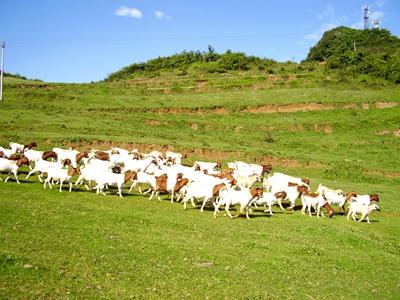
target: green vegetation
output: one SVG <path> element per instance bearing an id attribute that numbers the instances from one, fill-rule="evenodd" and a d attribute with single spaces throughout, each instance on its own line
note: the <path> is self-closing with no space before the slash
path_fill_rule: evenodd
<path id="1" fill-rule="evenodd" d="M 225 73 L 234 70 L 244 70 L 255 69 L 264 70 L 269 67 L 277 65 L 277 62 L 269 59 L 262 59 L 255 56 L 249 56 L 240 52 L 233 52 L 229 50 L 222 54 L 217 54 L 212 46 L 208 46 L 208 52 L 192 51 L 183 51 L 182 53 L 173 55 L 166 57 L 160 57 L 150 60 L 145 63 L 139 63 L 130 65 L 116 72 L 109 75 L 105 81 L 112 81 L 124 79 L 128 79 L 146 76 L 151 77 L 159 76 L 163 72 L 169 73 L 174 71 L 178 71 L 178 75 L 182 76 L 186 75 L 191 71 L 203 73 Z"/>
<path id="2" fill-rule="evenodd" d="M 395 36 L 391 35 L 389 31 L 382 29 L 360 30 L 343 27 L 339 27 L 326 32 L 321 39 L 310 51 L 306 60 L 307 62 L 320 61 L 326 61 L 329 69 L 338 69 L 350 74 L 368 74 L 376 77 L 380 77 L 395 83 L 400 83 L 400 39 Z"/>
<path id="3" fill-rule="evenodd" d="M 275 75 L 279 81 L 275 85 L 283 84 L 289 75 L 291 76 L 290 87 L 307 87 L 336 82 L 344 84 L 371 86 L 381 86 L 390 83 L 400 84 L 400 39 L 390 34 L 388 30 L 382 29 L 360 30 L 343 27 L 338 27 L 324 33 L 323 37 L 310 51 L 306 59 L 300 64 L 295 64 L 290 62 L 280 63 L 270 59 L 247 55 L 240 52 L 233 52 L 229 50 L 222 54 L 217 53 L 213 47 L 209 46 L 207 52 L 195 51 L 186 51 L 166 57 L 159 57 L 146 62 L 133 64 L 109 75 L 104 81 L 114 81 L 150 78 L 171 77 L 172 74 L 176 76 L 178 82 L 187 76 L 194 80 L 203 80 L 213 74 L 218 74 L 213 79 L 221 74 L 227 75 L 229 84 L 229 75 L 237 75 L 245 71 L 247 76 L 252 76 L 252 82 L 257 83 L 256 77 L 260 80 L 264 79 L 270 75 Z M 233 84 L 226 87 L 231 88 Z"/>
<path id="4" fill-rule="evenodd" d="M 115 74 L 105 82 L 86 84 L 52 84 L 6 76 L 4 101 L 0 103 L 0 145 L 6 147 L 10 141 L 25 142 L 37 141 L 39 150 L 48 150 L 55 146 L 67 147 L 74 145 L 83 150 L 108 149 L 113 145 L 145 151 L 169 149 L 186 153 L 185 164 L 192 164 L 194 160 L 221 161 L 237 160 L 272 163 L 274 171 L 310 178 L 313 191 L 320 182 L 330 187 L 363 194 L 379 193 L 381 211 L 371 214 L 372 224 L 347 221 L 345 216 L 338 214 L 332 219 L 303 216 L 299 210 L 281 212 L 274 206 L 274 216 L 268 217 L 261 208 L 253 210 L 251 221 L 241 218 L 231 220 L 221 214 L 214 220 L 211 209 L 203 213 L 193 207 L 184 212 L 182 204 L 171 204 L 165 195 L 163 201 L 149 201 L 136 191 L 120 199 L 111 188 L 104 197 L 76 186 L 72 193 L 44 189 L 34 176 L 24 181 L 28 168 L 21 169 L 20 186 L 13 179 L 0 185 L 0 299 L 29 298 L 137 298 L 288 299 L 330 298 L 398 299 L 400 251 L 399 225 L 400 159 L 397 153 L 400 148 L 400 87 L 388 80 L 367 75 L 353 76 L 328 67 L 317 62 L 277 63 L 255 59 L 243 69 L 208 72 L 208 63 L 196 61 L 184 67 L 165 67 Z M 210 62 L 221 69 L 222 57 L 211 48 L 200 56 L 219 57 Z"/>
<path id="5" fill-rule="evenodd" d="M 29 79 L 26 77 L 17 73 L 18 74 L 14 74 L 5 72 L 4 75 L 5 78 L 9 79 L 9 82 L 14 82 L 14 83 L 18 81 L 26 83 Z M 32 81 L 39 82 L 43 81 L 42 80 L 36 79 L 32 79 Z"/>

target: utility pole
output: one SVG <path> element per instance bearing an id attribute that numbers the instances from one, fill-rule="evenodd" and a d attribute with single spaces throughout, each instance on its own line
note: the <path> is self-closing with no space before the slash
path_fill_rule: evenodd
<path id="1" fill-rule="evenodd" d="M 1 66 L 0 84 L 0 101 L 4 100 L 3 99 L 3 83 L 4 65 L 4 55 L 5 41 L 2 41 L 1 48 Z"/>

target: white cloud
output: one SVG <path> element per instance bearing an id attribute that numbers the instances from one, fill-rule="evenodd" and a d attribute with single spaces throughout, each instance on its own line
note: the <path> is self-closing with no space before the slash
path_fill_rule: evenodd
<path id="1" fill-rule="evenodd" d="M 121 6 L 116 10 L 114 14 L 118 16 L 124 16 L 139 19 L 141 19 L 143 15 L 141 11 L 139 9 L 126 7 L 125 6 Z"/>
<path id="2" fill-rule="evenodd" d="M 159 11 L 155 11 L 155 14 L 156 18 L 161 19 L 162 19 L 166 16 L 165 15 L 163 12 Z"/>
<path id="3" fill-rule="evenodd" d="M 160 19 L 164 19 L 169 20 L 172 18 L 164 13 L 165 12 L 159 11 L 155 11 L 154 13 L 156 18 Z"/>

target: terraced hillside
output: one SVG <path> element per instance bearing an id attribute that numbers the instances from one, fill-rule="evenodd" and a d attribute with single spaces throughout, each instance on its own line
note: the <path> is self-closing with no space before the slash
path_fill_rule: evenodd
<path id="1" fill-rule="evenodd" d="M 318 164 L 327 167 L 337 164 L 362 169 L 366 172 L 392 174 L 400 171 L 399 166 L 388 159 L 399 145 L 398 132 L 399 90 L 397 86 L 375 89 L 368 88 L 350 89 L 338 89 L 335 84 L 330 88 L 279 88 L 255 90 L 251 88 L 213 92 L 171 93 L 165 94 L 162 90 L 153 95 L 152 88 L 142 88 L 141 93 L 136 86 L 124 83 L 101 83 L 82 85 L 72 85 L 37 83 L 16 83 L 7 85 L 5 99 L 1 108 L 6 112 L 2 121 L 2 143 L 13 140 L 30 140 L 34 131 L 35 138 L 42 146 L 58 144 L 81 144 L 85 148 L 91 148 L 90 143 L 126 143 L 134 145 L 149 145 L 163 149 L 168 148 L 190 153 L 205 151 L 220 153 L 218 159 L 225 161 L 240 156 L 253 161 L 261 161 L 271 159 L 281 160 L 288 159 L 298 161 L 299 165 Z"/>
<path id="2" fill-rule="evenodd" d="M 14 79 L 6 79 L 5 100 L 1 103 L 0 144 L 6 147 L 10 141 L 26 142 L 35 140 L 42 151 L 57 146 L 67 147 L 73 145 L 82 150 L 109 149 L 112 145 L 144 151 L 168 149 L 188 154 L 184 163 L 189 165 L 198 160 L 227 162 L 233 160 L 272 163 L 274 171 L 310 178 L 313 190 L 320 183 L 347 191 L 354 190 L 362 194 L 376 193 L 380 195 L 382 211 L 371 214 L 372 224 L 350 222 L 341 214 L 319 220 L 301 214 L 299 210 L 281 212 L 274 207 L 275 216 L 269 217 L 260 209 L 253 210 L 251 222 L 241 218 L 233 220 L 221 216 L 213 220 L 211 211 L 201 213 L 195 208 L 184 211 L 181 204 L 148 200 L 136 191 L 119 200 L 112 188 L 105 198 L 76 186 L 71 193 L 44 189 L 35 178 L 23 179 L 28 169 L 22 169 L 20 186 L 11 180 L 0 184 L 0 294 L 2 298 L 298 298 L 376 298 L 395 299 L 398 293 L 399 251 L 399 204 L 400 162 L 397 153 L 400 148 L 400 88 L 392 85 L 382 88 L 339 86 L 335 83 L 325 86 L 290 88 L 290 77 L 280 86 L 269 86 L 270 77 L 257 78 L 250 84 L 225 90 L 206 88 L 209 82 L 228 82 L 222 75 L 217 78 L 208 78 L 201 88 L 174 88 L 175 80 L 150 79 L 88 84 L 52 84 Z M 189 80 L 181 84 L 194 85 Z M 243 81 L 239 74 L 234 80 Z"/>

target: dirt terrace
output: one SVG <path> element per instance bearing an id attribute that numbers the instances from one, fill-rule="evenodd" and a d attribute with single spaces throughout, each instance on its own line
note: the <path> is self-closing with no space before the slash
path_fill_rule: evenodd
<path id="1" fill-rule="evenodd" d="M 254 107 L 248 107 L 242 111 L 250 113 L 289 113 L 296 112 L 319 111 L 341 109 L 379 109 L 395 107 L 400 105 L 398 102 L 377 102 L 375 103 L 348 103 L 344 104 L 340 103 L 308 103 L 286 104 L 270 104 Z M 221 107 L 207 109 L 201 108 L 160 108 L 152 109 L 151 112 L 158 114 L 202 114 L 206 113 L 217 114 L 228 114 L 232 112 L 228 109 Z"/>

